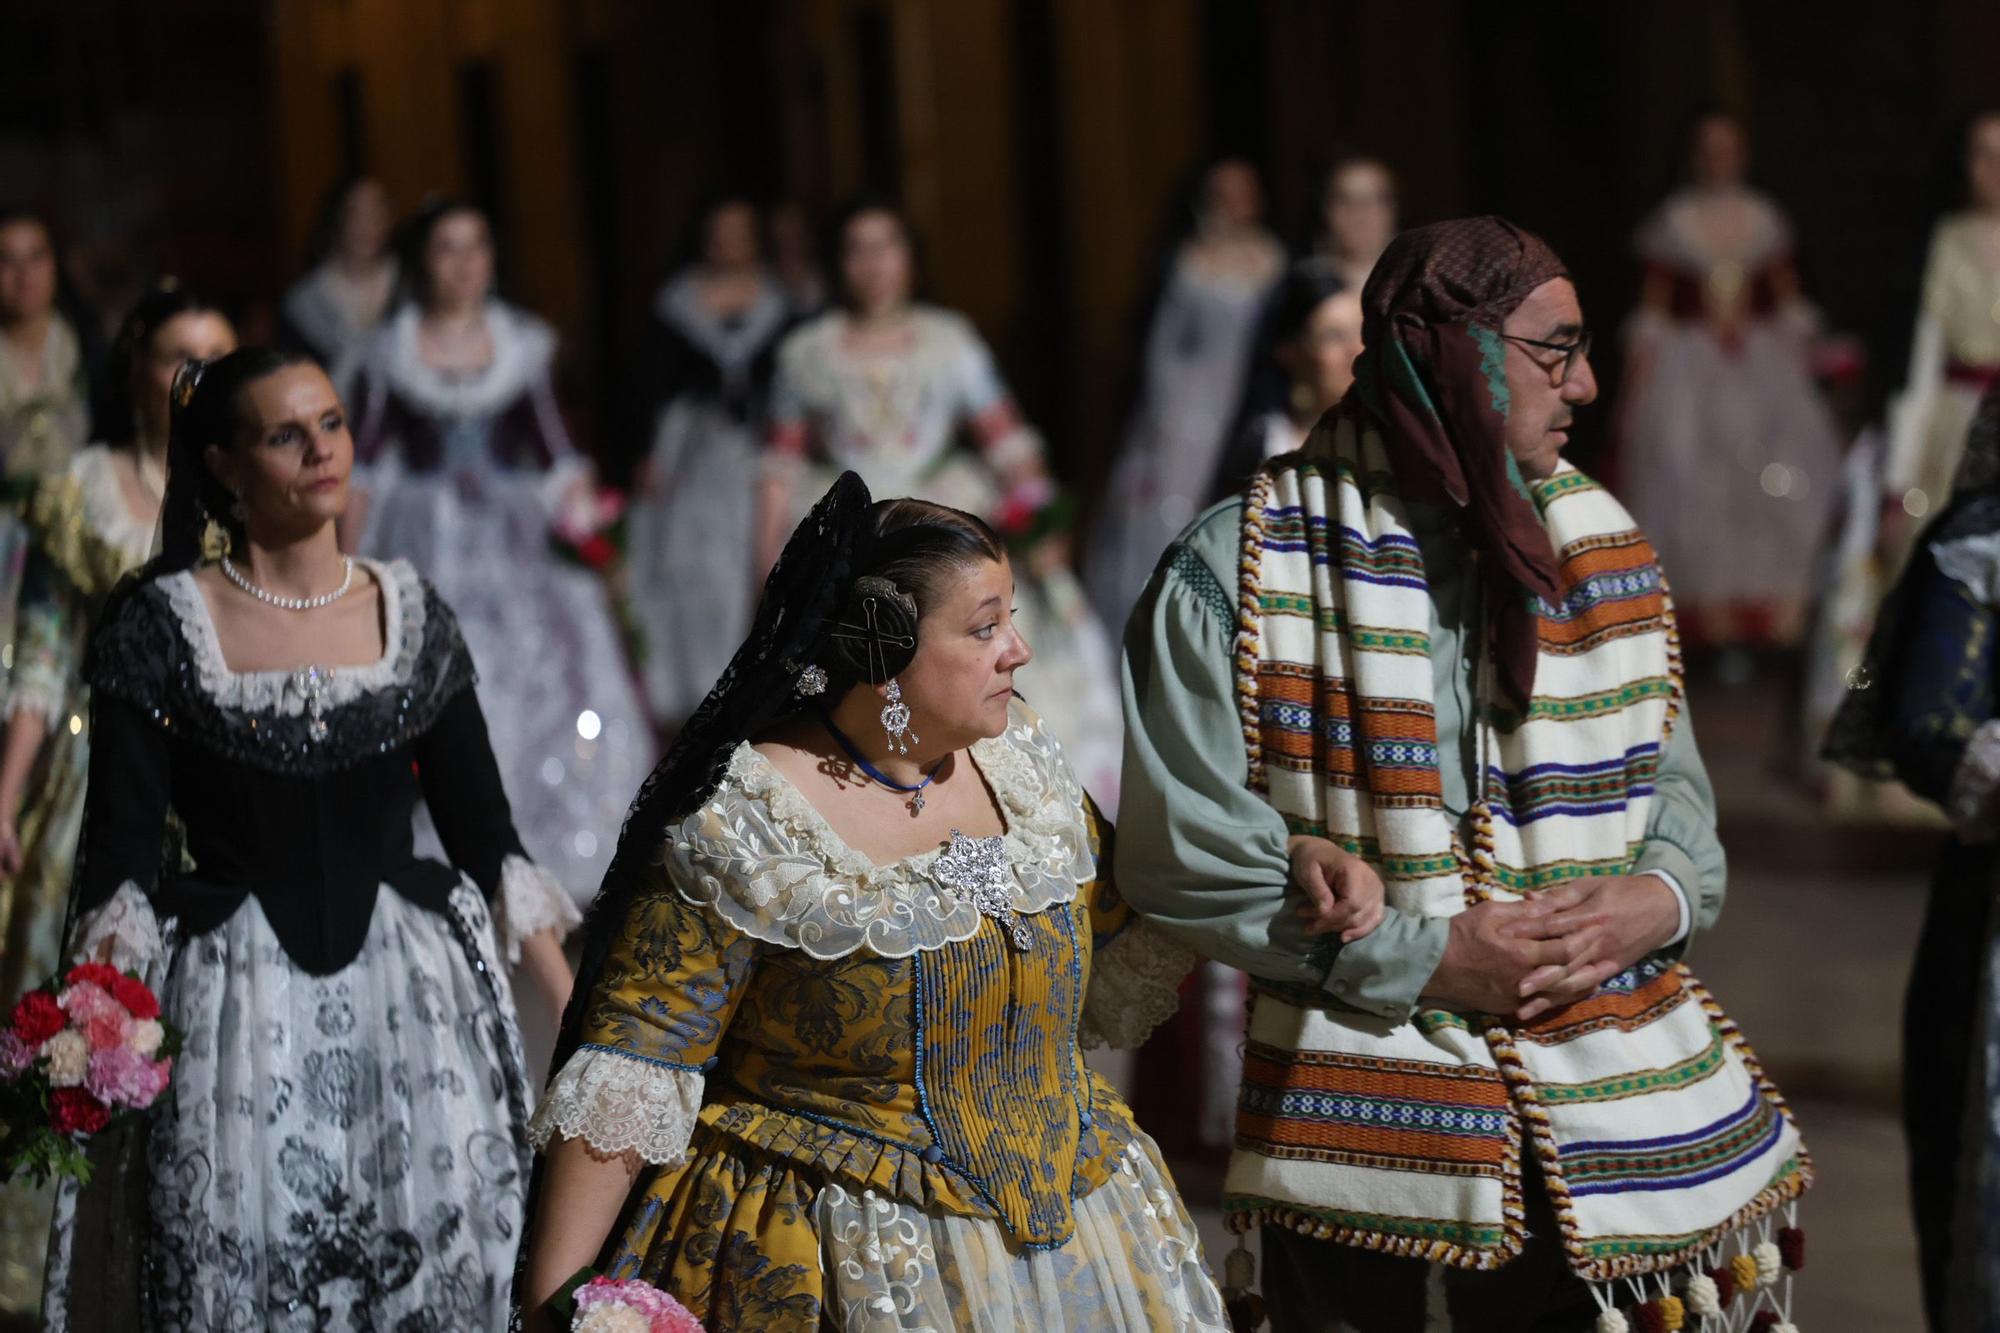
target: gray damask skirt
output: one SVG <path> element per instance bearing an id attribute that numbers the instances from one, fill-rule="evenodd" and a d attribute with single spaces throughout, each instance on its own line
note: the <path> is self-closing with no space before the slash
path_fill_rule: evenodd
<path id="1" fill-rule="evenodd" d="M 361 954 L 339 973 L 313 977 L 293 965 L 252 897 L 216 932 L 180 941 L 169 926 L 158 988 L 167 1017 L 187 1035 L 170 1093 L 131 1134 L 103 1136 L 94 1146 L 92 1183 L 59 1192 L 43 1317 L 52 1333 L 106 1329 L 199 1330 L 377 1329 L 404 1332 L 505 1329 L 530 1155 L 524 1132 L 527 1086 L 513 1005 L 485 904 L 468 882 L 455 889 L 446 915 L 421 910 L 383 886 Z"/>

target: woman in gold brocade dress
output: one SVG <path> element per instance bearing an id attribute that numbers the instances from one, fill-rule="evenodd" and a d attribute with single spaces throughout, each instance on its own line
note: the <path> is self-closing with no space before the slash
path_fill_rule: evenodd
<path id="1" fill-rule="evenodd" d="M 1083 1064 L 1085 1045 L 1135 1042 L 1170 1009 L 1190 957 L 1131 915 L 1101 872 L 1109 836 L 1046 726 L 1011 694 L 1013 674 L 1032 654 L 1012 622 L 1013 576 L 998 538 L 974 517 L 914 500 L 872 503 L 849 473 L 805 520 L 772 575 L 751 637 L 640 798 L 593 916 L 584 979 L 533 1134 L 546 1150 L 520 1294 L 531 1315 L 582 1266 L 667 1288 L 714 1329 L 1223 1329 L 1223 1313 L 1193 1226 L 1154 1148 L 1115 1093 Z"/>
<path id="2" fill-rule="evenodd" d="M 0 756 L 0 1004 L 6 1004 L 56 971 L 75 852 L 81 828 L 89 750 L 89 701 L 81 670 L 84 648 L 106 593 L 151 554 L 165 480 L 169 389 L 185 360 L 213 358 L 234 349 L 236 338 L 229 321 L 187 288 L 163 286 L 141 300 L 122 325 L 112 369 L 122 396 L 112 406 L 111 428 L 118 442 L 90 445 L 36 487 L 26 509 L 29 548 L 13 636 L 15 649 Z M 0 1302 L 22 1310 L 38 1309 L 51 1194 L 16 1181 L 0 1191 Z"/>

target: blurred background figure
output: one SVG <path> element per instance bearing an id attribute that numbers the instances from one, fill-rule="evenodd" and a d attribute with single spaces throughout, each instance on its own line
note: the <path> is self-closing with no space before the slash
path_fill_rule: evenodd
<path id="1" fill-rule="evenodd" d="M 842 470 L 856 470 L 875 495 L 920 497 L 986 518 L 1011 545 L 1017 602 L 1016 621 L 1036 656 L 1018 677 L 1018 689 L 1062 737 L 1072 765 L 1100 805 L 1115 809 L 1121 736 L 1111 644 L 1070 570 L 1066 505 L 1048 473 L 1042 440 L 1022 420 L 985 343 L 964 316 L 914 299 L 919 261 L 907 220 L 891 205 L 869 198 L 848 206 L 832 230 L 840 277 L 838 306 L 794 331 L 780 347 L 773 398 L 759 568 L 768 567 L 781 539 Z"/>
<path id="2" fill-rule="evenodd" d="M 627 600 L 642 642 L 642 670 L 651 710 L 664 735 L 677 732 L 717 679 L 746 633 L 756 597 L 754 496 L 777 346 L 793 319 L 792 299 L 764 261 L 759 213 L 747 199 L 727 196 L 706 208 L 698 221 L 698 243 L 684 265 L 656 294 L 632 394 L 635 405 L 625 431 L 646 450 L 634 472 L 628 513 Z"/>
<path id="3" fill-rule="evenodd" d="M 1300 447 L 1319 418 L 1341 400 L 1354 380 L 1353 365 L 1362 348 L 1360 288 L 1346 282 L 1332 265 L 1306 260 L 1293 263 L 1273 296 L 1265 324 L 1265 346 L 1261 349 L 1252 378 L 1270 377 L 1279 385 L 1275 400 L 1247 410 L 1224 456 L 1209 494 L 1212 501 L 1235 493 L 1262 461 Z"/>
<path id="4" fill-rule="evenodd" d="M 13 665 L 16 600 L 28 539 L 22 520 L 22 504 L 41 477 L 61 471 L 86 439 L 90 424 L 91 385 L 79 326 L 59 305 L 59 259 L 54 235 L 46 220 L 30 212 L 0 212 L 0 631 L 11 636 L 0 647 L 0 677 Z"/>
<path id="5" fill-rule="evenodd" d="M 284 341 L 312 354 L 326 369 L 350 374 L 371 333 L 389 311 L 401 272 L 393 246 L 394 214 L 387 190 L 373 178 L 358 176 L 345 178 L 328 191 L 313 235 L 311 258 L 314 266 L 285 293 L 281 311 Z M 336 388 L 345 387 L 336 376 Z"/>
<path id="6" fill-rule="evenodd" d="M 1835 424 L 1811 377 L 1809 353 L 1818 317 L 1800 295 L 1790 226 L 1774 203 L 1747 184 L 1748 143 L 1738 120 L 1711 112 L 1696 121 L 1689 146 L 1691 182 L 1669 196 L 1639 230 L 1637 246 L 1645 266 L 1642 305 L 1628 327 L 1621 446 L 1622 489 L 1669 571 L 1684 636 L 1694 646 L 1764 648 L 1791 645 L 1800 635 L 1808 592 L 1808 556 L 1822 538 L 1831 509 L 1841 448 Z"/>
<path id="7" fill-rule="evenodd" d="M 1120 630 L 1163 550 L 1204 505 L 1244 395 L 1258 323 L 1272 287 L 1283 272 L 1284 250 L 1264 222 L 1263 187 L 1256 169 L 1242 159 L 1225 158 L 1200 172 L 1164 257 L 1159 285 L 1146 320 L 1136 399 L 1089 546 L 1088 571 L 1092 599 L 1106 623 Z"/>
<path id="8" fill-rule="evenodd" d="M 805 317 L 819 313 L 827 304 L 827 284 L 818 253 L 814 227 L 804 208 L 794 202 L 787 201 L 779 204 L 772 212 L 769 224 L 773 269 L 797 317 Z"/>
<path id="9" fill-rule="evenodd" d="M 1902 564 L 1926 514 L 1938 511 L 1950 500 L 1950 488 L 1980 396 L 2000 375 L 2000 109 L 1990 109 L 1968 118 L 1962 140 L 1963 187 L 1955 207 L 1937 221 L 1929 243 L 1907 377 L 1902 392 L 1890 407 L 1884 492 L 1884 559 L 1891 577 Z"/>
<path id="10" fill-rule="evenodd" d="M 1307 257 L 1310 262 L 1324 268 L 1358 295 L 1381 252 L 1400 229 L 1397 181 L 1386 164 L 1366 154 L 1350 153 L 1338 156 L 1323 177 L 1315 232 Z"/>
<path id="11" fill-rule="evenodd" d="M 190 359 L 209 360 L 231 351 L 237 343 L 231 322 L 197 293 L 169 280 L 144 297 L 127 317 L 112 350 L 102 441 L 79 450 L 64 469 L 41 479 L 27 506 L 28 553 L 13 641 L 16 645 L 0 759 L 0 996 L 16 996 L 56 972 L 78 838 L 82 828 L 91 710 L 83 673 L 84 647 L 112 587 L 151 554 L 166 482 L 170 388 L 180 367 Z M 39 1306 L 52 1193 L 17 1181 L 0 1189 L 0 1308 L 33 1311 Z"/>
<path id="12" fill-rule="evenodd" d="M 592 467 L 570 442 L 552 386 L 556 335 L 542 320 L 494 295 L 495 251 L 488 220 L 477 206 L 448 200 L 432 203 L 413 220 L 402 260 L 408 295 L 366 344 L 355 378 L 357 504 L 350 512 L 357 554 L 408 559 L 434 583 L 455 611 L 480 672 L 480 696 L 516 825 L 532 859 L 547 869 L 582 903 L 595 893 L 632 794 L 654 758 L 651 732 L 605 588 L 596 573 L 559 555 L 552 530 L 590 525 L 595 504 Z"/>

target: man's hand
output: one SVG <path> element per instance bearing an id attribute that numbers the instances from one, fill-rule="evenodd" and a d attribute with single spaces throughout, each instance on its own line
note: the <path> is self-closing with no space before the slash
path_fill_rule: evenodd
<path id="1" fill-rule="evenodd" d="M 1349 943 L 1373 932 L 1383 921 L 1385 889 L 1378 873 L 1361 858 L 1348 852 L 1329 839 L 1298 834 L 1289 839 L 1288 847 L 1292 879 L 1306 899 L 1294 909 L 1308 938 L 1339 931 L 1342 943 Z"/>
<path id="2" fill-rule="evenodd" d="M 1443 956 L 1424 991 L 1423 1002 L 1458 1013 L 1512 1014 L 1521 1007 L 1522 980 L 1542 969 L 1579 963 L 1573 944 L 1545 926 L 1554 910 L 1542 897 L 1519 902 L 1484 901 L 1450 918 L 1448 939 Z"/>
<path id="3" fill-rule="evenodd" d="M 1535 933 L 1563 941 L 1569 957 L 1540 966 L 1518 981 L 1516 1018 L 1523 1023 L 1582 998 L 1670 941 L 1679 925 L 1679 900 L 1673 889 L 1656 875 L 1593 878 L 1538 895 L 1536 901 L 1549 911 L 1535 926 Z"/>

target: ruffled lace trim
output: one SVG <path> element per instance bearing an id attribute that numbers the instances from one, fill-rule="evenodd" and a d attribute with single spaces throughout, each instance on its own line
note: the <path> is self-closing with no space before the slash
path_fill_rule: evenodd
<path id="1" fill-rule="evenodd" d="M 581 912 L 553 874 L 521 855 L 510 854 L 504 859 L 493 913 L 495 930 L 510 964 L 519 962 L 523 940 L 543 930 L 552 929 L 563 939 L 581 922 Z"/>
<path id="2" fill-rule="evenodd" d="M 1094 955 L 1078 1033 L 1085 1048 L 1135 1049 L 1178 1010 L 1180 984 L 1197 963 L 1197 954 L 1142 919 L 1134 919 L 1107 945 Z"/>
<path id="3" fill-rule="evenodd" d="M 1931 551 L 1940 573 L 1964 585 L 1975 601 L 1982 606 L 2000 605 L 2000 532 L 1989 532 L 1931 544 Z"/>
<path id="4" fill-rule="evenodd" d="M 61 681 L 46 673 L 18 669 L 5 694 L 5 711 L 8 716 L 30 715 L 38 719 L 46 731 L 52 731 L 68 710 L 67 692 L 63 689 Z"/>
<path id="5" fill-rule="evenodd" d="M 1945 810 L 1962 839 L 1974 843 L 1991 841 L 2000 836 L 2000 719 L 1980 724 L 1968 743 L 1953 776 L 1946 798 Z"/>
<path id="6" fill-rule="evenodd" d="M 210 613 L 192 571 L 182 571 L 156 580 L 177 618 L 195 662 L 200 690 L 220 707 L 244 712 L 299 716 L 307 709 L 307 699 L 297 669 L 234 672 L 228 667 Z M 321 672 L 328 686 L 322 706 L 339 707 L 370 693 L 408 682 L 413 676 L 425 642 L 426 602 L 421 580 L 407 560 L 384 562 L 358 557 L 355 562 L 375 575 L 384 599 L 385 648 L 381 659 L 370 665 L 327 668 Z"/>
<path id="7" fill-rule="evenodd" d="M 686 1160 L 688 1147 L 702 1104 L 705 1080 L 700 1073 L 653 1062 L 605 1047 L 586 1046 L 572 1055 L 550 1085 L 528 1128 L 529 1139 L 538 1150 L 545 1149 L 552 1138 L 583 1139 L 599 1154 L 617 1157 L 631 1152 L 655 1166 L 677 1166 Z"/>
<path id="8" fill-rule="evenodd" d="M 718 795 L 684 821 L 670 841 L 666 859 L 675 883 L 687 900 L 713 909 L 725 922 L 754 938 L 824 959 L 840 958 L 864 947 L 885 957 L 902 957 L 967 939 L 980 929 L 980 912 L 931 876 L 936 850 L 880 867 L 847 845 L 803 795 L 747 743 L 736 750 Z M 1080 886 L 1096 876 L 1079 787 L 1056 741 L 1035 714 L 1017 701 L 1006 732 L 972 746 L 971 756 L 999 799 L 1007 820 L 1006 846 L 1015 881 L 1009 902 L 1016 914 L 1029 915 L 1073 901 Z"/>
<path id="9" fill-rule="evenodd" d="M 538 381 L 548 377 L 558 344 L 553 329 L 533 314 L 496 300 L 487 302 L 484 321 L 493 350 L 492 360 L 482 369 L 466 374 L 444 373 L 427 364 L 417 350 L 420 318 L 415 305 L 407 305 L 388 318 L 372 341 L 365 368 L 394 386 L 399 394 L 431 416 L 449 419 L 496 414 L 509 406 Z"/>
<path id="10" fill-rule="evenodd" d="M 95 959 L 107 940 L 111 946 L 109 961 L 113 967 L 125 972 L 144 973 L 148 965 L 162 957 L 163 945 L 159 924 L 150 902 L 133 881 L 126 881 L 105 904 L 82 915 L 77 924 L 72 956 L 80 960 Z"/>

